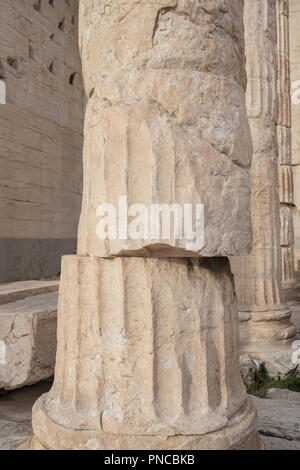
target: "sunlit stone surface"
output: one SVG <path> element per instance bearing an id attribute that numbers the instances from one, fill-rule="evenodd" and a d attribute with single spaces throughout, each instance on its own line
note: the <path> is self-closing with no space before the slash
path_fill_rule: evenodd
<path id="1" fill-rule="evenodd" d="M 63 259 L 59 306 L 58 351 L 54 387 L 36 403 L 33 414 L 34 436 L 30 448 L 63 449 L 258 449 L 260 445 L 255 429 L 255 413 L 247 397 L 239 371 L 237 304 L 227 254 L 249 254 L 251 246 L 251 232 L 249 202 L 249 171 L 252 155 L 250 132 L 246 113 L 243 24 L 243 3 L 237 0 L 140 2 L 132 0 L 102 1 L 82 0 L 80 11 L 80 41 L 86 92 L 89 97 L 85 127 L 84 174 L 84 199 L 79 230 L 78 255 Z M 119 196 L 127 196 L 130 204 L 205 204 L 205 243 L 201 250 L 188 250 L 183 242 L 158 240 L 159 250 L 141 240 L 100 241 L 96 234 L 98 204 L 106 203 L 118 205 Z"/>

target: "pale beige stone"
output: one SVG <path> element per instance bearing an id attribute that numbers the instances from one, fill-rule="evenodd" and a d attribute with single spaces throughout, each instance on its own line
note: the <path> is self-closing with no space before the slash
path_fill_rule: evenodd
<path id="1" fill-rule="evenodd" d="M 280 238 L 280 208 L 278 188 L 278 156 L 277 133 L 278 98 L 278 57 L 276 28 L 278 0 L 246 0 L 244 15 L 248 83 L 247 92 L 247 107 L 254 148 L 253 161 L 251 171 L 251 201 L 253 236 L 253 250 L 250 256 L 232 259 L 238 297 L 241 323 L 240 329 L 242 349 L 246 352 L 257 352 L 269 347 L 275 349 L 290 343 L 295 334 L 295 328 L 290 321 L 291 312 L 281 300 L 282 276 Z"/>
<path id="2" fill-rule="evenodd" d="M 251 246 L 251 231 L 249 205 L 249 170 L 253 153 L 245 103 L 245 83 L 242 2 L 235 0 L 192 1 L 188 0 L 149 1 L 121 0 L 106 3 L 82 0 L 80 8 L 80 43 L 86 93 L 89 98 L 85 128 L 84 171 L 84 198 L 79 230 L 78 256 L 63 258 L 59 306 L 58 349 L 54 387 L 36 403 L 33 414 L 34 437 L 28 448 L 67 449 L 256 449 L 261 446 L 255 428 L 255 413 L 246 395 L 239 371 L 237 304 L 227 255 L 248 253 Z M 203 249 L 187 249 L 185 242 L 154 240 L 102 242 L 96 237 L 97 205 L 109 202 L 118 208 L 119 196 L 128 196 L 128 204 L 143 203 L 149 208 L 152 203 L 205 204 L 205 241 Z M 200 257 L 223 255 L 212 260 Z"/>
<path id="3" fill-rule="evenodd" d="M 87 106 L 85 128 L 83 204 L 79 229 L 78 254 L 86 256 L 150 255 L 167 256 L 211 256 L 248 254 L 251 248 L 251 229 L 249 215 L 249 169 L 252 157 L 252 146 L 245 105 L 245 83 L 242 12 L 243 6 L 239 0 L 214 0 L 207 6 L 205 1 L 172 0 L 139 2 L 132 0 L 119 0 L 104 6 L 88 0 L 83 0 L 81 4 L 80 25 L 80 39 L 86 93 L 90 98 Z M 205 215 L 203 246 L 190 247 L 186 240 L 151 238 L 140 240 L 98 240 L 96 229 L 101 217 L 96 217 L 99 204 L 110 203 L 116 208 L 119 217 L 119 196 L 128 196 L 128 205 L 143 204 L 148 208 L 153 204 L 203 204 Z"/>
<path id="4" fill-rule="evenodd" d="M 11 390 L 33 384 L 41 380 L 51 377 L 54 371 L 56 347 L 57 306 L 58 292 L 38 295 L 7 304 L 0 305 L 0 388 Z"/>
<path id="5" fill-rule="evenodd" d="M 57 363 L 54 386 L 35 406 L 33 421 L 35 436 L 48 449 L 89 449 L 152 448 L 231 448 L 253 437 L 254 412 L 249 405 L 239 371 L 238 331 L 236 302 L 229 265 L 226 259 L 205 260 L 130 258 L 103 259 L 99 258 L 70 256 L 63 259 L 59 306 L 58 343 Z"/>

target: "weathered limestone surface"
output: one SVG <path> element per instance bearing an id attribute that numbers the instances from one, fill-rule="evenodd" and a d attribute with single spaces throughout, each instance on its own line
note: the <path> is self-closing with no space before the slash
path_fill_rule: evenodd
<path id="1" fill-rule="evenodd" d="M 46 294 L 38 295 L 7 304 L 0 305 L 0 388 L 11 390 L 35 383 L 39 381 L 52 376 L 54 371 L 56 347 L 57 305 L 58 295 L 57 291 Z"/>
<path id="2" fill-rule="evenodd" d="M 100 3 L 83 0 L 80 7 L 80 40 L 86 93 L 90 98 L 87 108 L 85 130 L 83 206 L 81 216 L 78 251 L 79 255 L 106 256 L 122 254 L 172 256 L 186 255 L 221 256 L 247 254 L 251 248 L 251 229 L 249 217 L 249 169 L 252 157 L 251 139 L 244 100 L 245 82 L 242 11 L 244 5 L 238 0 L 215 0 L 211 2 L 183 0 L 171 0 L 139 2 L 131 0 Z M 205 238 L 203 247 L 189 247 L 185 240 L 139 239 L 99 241 L 95 230 L 100 219 L 97 215 L 97 208 L 104 203 L 112 204 L 118 210 L 120 196 L 128 196 L 128 205 L 143 204 L 148 208 L 153 204 L 204 204 L 205 216 Z"/>
<path id="3" fill-rule="evenodd" d="M 249 405 L 239 372 L 238 330 L 236 302 L 228 260 L 208 260 L 121 258 L 110 259 L 64 256 L 59 306 L 58 343 L 57 363 L 54 386 L 50 392 L 38 402 L 33 421 L 35 434 L 44 446 L 52 449 L 89 448 L 95 449 L 131 447 L 146 448 L 175 446 L 197 448 L 214 445 L 206 434 L 212 433 L 220 447 L 225 448 L 253 438 L 252 429 L 254 413 Z"/>
<path id="4" fill-rule="evenodd" d="M 77 41 L 77 0 L 57 0 L 53 2 L 46 0 L 0 0 L 0 102 L 6 102 L 0 106 L 0 265 L 0 283 L 56 276 L 60 270 L 60 260 L 62 255 L 75 252 L 82 191 L 82 161 L 83 96 L 80 60 Z"/>
<path id="5" fill-rule="evenodd" d="M 34 407 L 33 418 L 34 436 L 29 447 L 52 449 L 255 449 L 261 447 L 255 428 L 255 413 L 246 395 L 239 371 L 237 304 L 227 254 L 248 254 L 251 244 L 249 181 L 252 148 L 245 104 L 245 82 L 242 2 L 235 0 L 192 1 L 188 0 L 149 1 L 123 0 L 100 2 L 82 0 L 80 6 L 80 41 L 86 92 L 89 97 L 85 128 L 84 171 L 84 197 L 79 232 L 78 256 L 63 257 L 59 302 L 58 351 L 54 386 Z M 98 204 L 113 204 L 117 209 L 120 196 L 127 196 L 129 204 L 143 203 L 148 209 L 152 203 L 205 204 L 205 243 L 202 249 L 187 249 L 185 242 L 173 240 L 137 240 L 100 241 L 96 236 Z M 201 255 L 215 257 L 206 260 Z"/>
<path id="6" fill-rule="evenodd" d="M 246 0 L 244 10 L 248 85 L 247 90 L 247 107 L 254 148 L 253 161 L 251 171 L 251 199 L 253 238 L 253 250 L 250 256 L 232 259 L 232 263 L 238 295 L 241 325 L 240 329 L 242 348 L 248 352 L 288 344 L 295 335 L 295 329 L 290 320 L 290 311 L 281 301 L 282 272 L 281 265 L 280 234 L 280 208 L 278 190 L 278 166 L 277 123 L 278 108 L 277 73 L 276 0 Z M 287 237 L 291 235 L 288 228 L 283 227 L 282 231 Z M 282 215 L 283 219 L 285 215 L 284 209 Z"/>

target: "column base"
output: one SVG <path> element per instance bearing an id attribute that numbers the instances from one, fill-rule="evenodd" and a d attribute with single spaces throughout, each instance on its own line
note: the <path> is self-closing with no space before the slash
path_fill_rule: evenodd
<path id="1" fill-rule="evenodd" d="M 284 375 L 295 368 L 292 358 L 294 352 L 292 345 L 296 338 L 296 327 L 291 321 L 291 311 L 289 307 L 279 305 L 278 309 L 271 309 L 263 311 L 240 312 L 240 351 L 241 355 L 250 355 L 251 358 L 263 362 L 266 371 L 270 376 Z"/>
<path id="2" fill-rule="evenodd" d="M 263 450 L 263 445 L 258 434 L 255 430 L 256 413 L 251 403 L 247 398 L 246 404 L 237 416 L 229 422 L 226 428 L 204 435 L 176 435 L 172 436 L 126 435 L 103 433 L 99 431 L 77 430 L 68 429 L 48 418 L 44 403 L 46 396 L 42 396 L 35 406 L 33 424 L 35 435 L 28 444 L 26 450 L 110 450 L 114 451 L 119 450 L 188 450 L 192 451 L 199 450 Z"/>
<path id="3" fill-rule="evenodd" d="M 291 310 L 285 306 L 278 306 L 278 308 L 272 308 L 261 311 L 257 310 L 247 311 L 240 311 L 239 315 L 240 323 L 239 329 L 240 335 L 241 352 L 244 354 L 256 352 L 274 352 L 289 349 L 295 339 L 296 333 L 296 328 L 291 321 Z"/>

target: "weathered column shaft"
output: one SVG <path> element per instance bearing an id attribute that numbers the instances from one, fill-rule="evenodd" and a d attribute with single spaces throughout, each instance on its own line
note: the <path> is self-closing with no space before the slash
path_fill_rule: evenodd
<path id="1" fill-rule="evenodd" d="M 246 0 L 244 15 L 248 85 L 247 90 L 247 108 L 254 148 L 254 152 L 251 173 L 251 202 L 253 237 L 253 250 L 250 256 L 233 259 L 232 263 L 240 307 L 241 333 L 242 348 L 248 351 L 255 350 L 266 343 L 272 346 L 286 343 L 294 336 L 295 330 L 290 321 L 290 311 L 281 301 L 282 272 L 281 267 L 280 234 L 280 207 L 278 189 L 278 155 L 277 132 L 278 101 L 277 78 L 278 78 L 276 0 Z"/>
<path id="2" fill-rule="evenodd" d="M 80 42 L 86 93 L 88 97 L 85 128 L 83 204 L 79 229 L 78 255 L 63 259 L 59 309 L 58 352 L 54 387 L 35 405 L 33 421 L 35 435 L 40 445 L 50 449 L 254 449 L 259 446 L 254 424 L 255 416 L 239 374 L 237 304 L 227 255 L 249 254 L 251 247 L 250 192 L 251 138 L 245 103 L 245 84 L 243 22 L 243 3 L 239 0 L 149 0 L 145 2 L 130 0 L 98 1 L 82 0 L 80 10 Z M 195 226 L 195 244 L 185 236 L 148 235 L 145 226 L 140 237 L 132 237 L 120 205 L 120 195 L 132 209 L 128 218 L 156 204 L 170 206 L 204 206 L 205 220 L 197 218 Z M 102 238 L 99 220 L 104 214 L 102 208 L 111 212 L 119 229 L 110 226 L 110 236 Z"/>
<path id="3" fill-rule="evenodd" d="M 294 194 L 292 163 L 291 111 L 291 95 L 290 72 L 289 22 L 289 4 L 288 0 L 277 0 L 277 20 L 278 42 L 278 94 L 279 98 L 278 109 L 278 124 L 277 128 L 279 152 L 279 176 L 281 223 L 281 239 L 283 293 L 288 295 L 288 289 L 293 289 L 297 283 L 295 275 L 294 258 L 294 224 L 293 220 Z"/>

